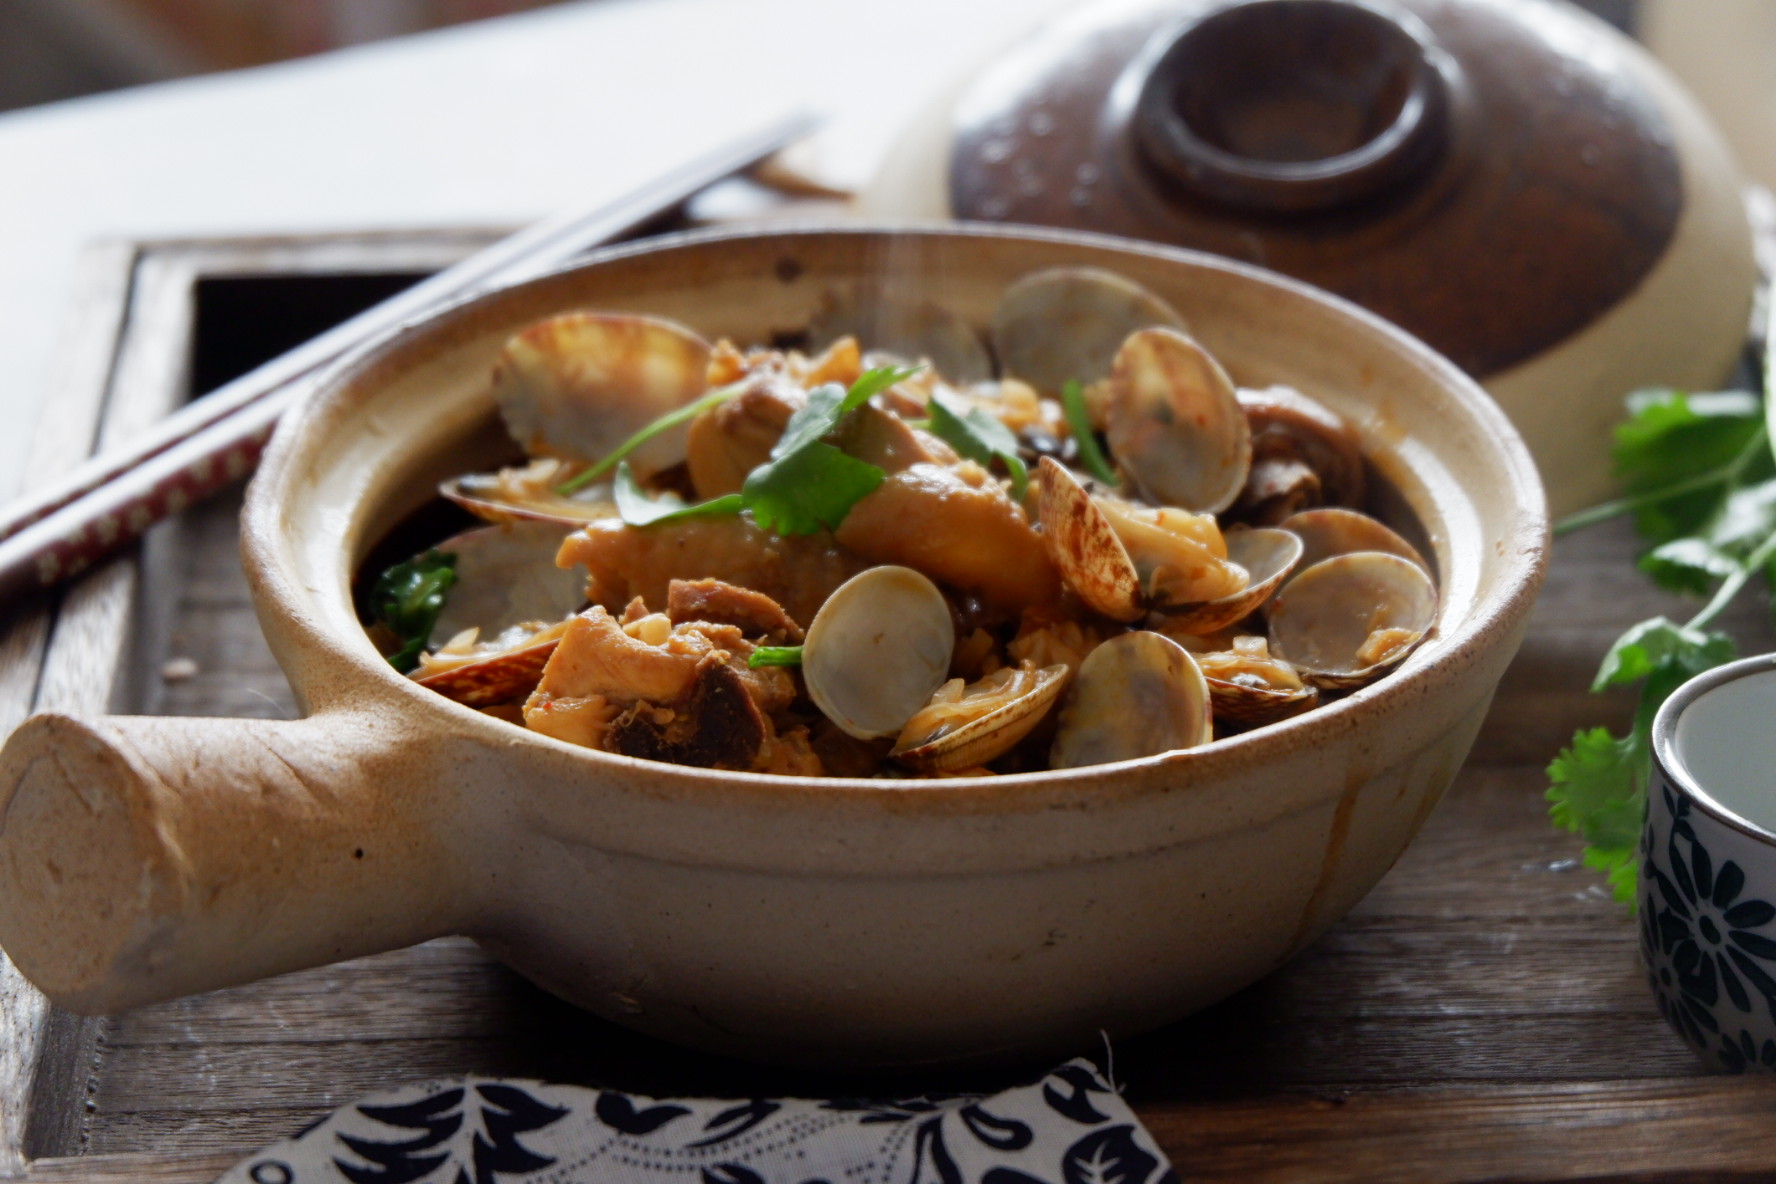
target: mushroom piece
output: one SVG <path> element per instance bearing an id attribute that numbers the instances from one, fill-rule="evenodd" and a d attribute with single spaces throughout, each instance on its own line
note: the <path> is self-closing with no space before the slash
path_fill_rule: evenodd
<path id="1" fill-rule="evenodd" d="M 1064 690 L 1070 671 L 1062 663 L 1039 669 L 1027 661 L 1015 667 L 1004 667 L 969 685 L 959 678 L 946 681 L 925 705 L 903 727 L 889 755 L 922 772 L 946 772 L 983 765 L 1010 750 L 1043 719 Z"/>
<path id="2" fill-rule="evenodd" d="M 1325 690 L 1360 686 L 1402 661 L 1434 625 L 1438 594 L 1427 573 L 1407 559 L 1378 552 L 1357 552 L 1325 559 L 1300 572 L 1285 585 L 1272 604 L 1269 617 L 1270 645 L 1275 653 L 1295 666 L 1306 679 Z"/>
<path id="3" fill-rule="evenodd" d="M 1082 662 L 1061 713 L 1051 755 L 1051 767 L 1061 769 L 1114 762 L 1196 747 L 1207 742 L 1212 734 L 1209 688 L 1200 668 L 1189 652 L 1172 639 L 1154 632 L 1138 631 L 1118 635 L 1095 648 Z"/>
<path id="4" fill-rule="evenodd" d="M 810 698 L 827 717 L 851 736 L 865 739 L 897 735 L 946 680 L 956 637 L 948 603 L 932 581 L 912 568 L 888 565 L 871 568 L 845 582 L 829 596 L 809 625 L 803 650 L 802 673 Z"/>
<path id="5" fill-rule="evenodd" d="M 699 397 L 706 389 L 712 347 L 689 328 L 659 317 L 578 311 L 543 320 L 508 340 L 493 371 L 493 391 L 508 430 L 527 453 L 590 462 L 603 458 L 642 427 Z M 627 457 L 639 480 L 685 460 L 687 429 L 682 425 L 647 442 Z"/>
<path id="6" fill-rule="evenodd" d="M 1184 330 L 1185 322 L 1171 305 L 1139 284 L 1113 272 L 1091 267 L 1064 267 L 1039 271 L 1020 278 L 1003 293 L 992 319 L 991 338 L 1003 375 L 1023 380 L 1046 394 L 1058 394 L 1068 380 L 1088 385 L 1109 375 L 1116 351 L 1130 334 L 1155 325 Z"/>
<path id="7" fill-rule="evenodd" d="M 1232 382 L 1218 362 L 1194 340 L 1175 330 L 1155 328 L 1133 333 L 1116 353 L 1110 380 L 1110 395 L 1104 413 L 1106 438 L 1116 461 L 1151 502 L 1202 512 L 1219 512 L 1233 504 L 1246 483 L 1253 456 L 1248 422 Z"/>

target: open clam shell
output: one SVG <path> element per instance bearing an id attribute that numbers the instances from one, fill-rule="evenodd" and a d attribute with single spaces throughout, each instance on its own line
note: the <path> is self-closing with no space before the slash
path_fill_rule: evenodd
<path id="1" fill-rule="evenodd" d="M 1280 689 L 1209 677 L 1205 676 L 1210 695 L 1214 720 L 1242 727 L 1255 727 L 1279 721 L 1310 710 L 1318 705 L 1319 689 L 1308 682 L 1298 689 Z"/>
<path id="2" fill-rule="evenodd" d="M 1252 439 L 1253 465 L 1234 510 L 1249 520 L 1273 525 L 1294 512 L 1322 504 L 1361 505 L 1366 485 L 1360 443 L 1351 425 L 1325 405 L 1290 387 L 1275 386 L 1261 390 L 1240 390 L 1237 396 L 1246 416 Z"/>
<path id="3" fill-rule="evenodd" d="M 897 735 L 946 680 L 956 638 L 949 605 L 933 582 L 917 570 L 886 564 L 868 569 L 841 584 L 815 614 L 804 642 L 802 672 L 810 697 L 825 715 L 848 734 L 863 739 Z"/>
<path id="4" fill-rule="evenodd" d="M 1046 716 L 1068 682 L 1069 667 L 1058 664 L 1038 669 L 1027 663 L 1019 667 L 1006 667 L 966 687 L 957 686 L 954 697 L 945 697 L 949 684 L 906 723 L 889 755 L 922 772 L 946 772 L 983 765 L 1010 750 Z"/>
<path id="5" fill-rule="evenodd" d="M 1094 649 L 1081 664 L 1062 710 L 1051 754 L 1051 767 L 1061 769 L 1132 759 L 1202 745 L 1212 737 L 1210 695 L 1206 680 L 1192 655 L 1176 642 L 1155 632 L 1137 631 L 1116 636 Z"/>
<path id="6" fill-rule="evenodd" d="M 1185 330 L 1185 320 L 1164 300 L 1128 278 L 1096 267 L 1051 268 L 1022 277 L 1004 292 L 993 317 L 991 336 L 1003 376 L 1020 378 L 1045 394 L 1057 394 L 1068 380 L 1087 385 L 1108 375 L 1118 349 L 1130 334 L 1155 325 Z"/>
<path id="7" fill-rule="evenodd" d="M 555 523 L 525 521 L 472 529 L 438 544 L 437 550 L 456 554 L 454 580 L 429 640 L 436 647 L 470 627 L 478 628 L 489 639 L 525 622 L 559 622 L 580 610 L 586 602 L 584 573 L 554 566 L 565 530 Z"/>
<path id="8" fill-rule="evenodd" d="M 1152 502 L 1202 512 L 1218 512 L 1232 505 L 1245 486 L 1252 459 L 1251 431 L 1232 382 L 1218 362 L 1194 340 L 1174 329 L 1154 328 L 1132 334 L 1115 354 L 1105 418 L 1106 437 L 1115 460 Z"/>
<path id="9" fill-rule="evenodd" d="M 1429 574 L 1431 569 L 1422 555 L 1399 534 L 1375 518 L 1355 510 L 1337 507 L 1326 507 L 1297 513 L 1284 520 L 1280 527 L 1297 535 L 1303 543 L 1303 552 L 1299 562 L 1303 570 L 1324 559 L 1339 555 L 1368 551 L 1397 555 L 1410 561 Z"/>
<path id="10" fill-rule="evenodd" d="M 1045 548 L 1067 584 L 1092 610 L 1118 621 L 1133 622 L 1145 613 L 1143 590 L 1135 566 L 1111 524 L 1072 472 L 1051 458 L 1045 456 L 1039 461 L 1040 492 L 1039 511 Z"/>
<path id="11" fill-rule="evenodd" d="M 965 383 L 988 380 L 994 375 L 993 358 L 974 324 L 951 310 L 927 300 L 910 299 L 884 291 L 881 284 L 858 284 L 830 290 L 808 322 L 809 345 L 817 350 L 846 335 L 870 344 L 871 350 L 910 363 L 927 361 L 950 382 Z"/>
<path id="12" fill-rule="evenodd" d="M 571 618 L 551 625 L 539 632 L 515 628 L 490 641 L 477 646 L 462 661 L 441 665 L 429 662 L 411 675 L 417 683 L 458 702 L 478 708 L 510 702 L 529 693 L 537 685 Z"/>
<path id="13" fill-rule="evenodd" d="M 1166 617 L 1167 630 L 1203 634 L 1226 628 L 1254 612 L 1279 589 L 1302 558 L 1302 542 L 1297 536 L 1285 530 L 1269 528 L 1229 531 L 1225 536 L 1228 561 L 1245 569 L 1248 575 L 1247 586 L 1238 592 L 1209 601 L 1175 605 L 1155 603 L 1152 608 Z"/>
<path id="14" fill-rule="evenodd" d="M 1360 686 L 1403 660 L 1434 624 L 1438 594 L 1427 573 L 1408 560 L 1392 554 L 1368 551 L 1335 556 L 1308 567 L 1286 583 L 1272 604 L 1269 619 L 1271 650 L 1295 666 L 1307 680 L 1326 690 Z"/>
<path id="15" fill-rule="evenodd" d="M 567 530 L 619 515 L 607 484 L 590 486 L 571 495 L 558 494 L 551 485 L 529 480 L 522 475 L 530 470 L 510 470 L 489 474 L 467 474 L 439 483 L 439 494 L 486 521 L 497 523 L 529 522 L 548 523 Z M 550 472 L 569 473 L 569 467 L 551 464 Z"/>
<path id="16" fill-rule="evenodd" d="M 648 423 L 704 394 L 712 347 L 691 329 L 659 317 L 579 311 L 549 318 L 512 337 L 500 354 L 493 373 L 494 394 L 510 434 L 530 455 L 551 455 L 589 463 L 603 457 Z M 627 459 L 639 480 L 684 460 L 687 428 L 681 425 L 633 451 Z"/>

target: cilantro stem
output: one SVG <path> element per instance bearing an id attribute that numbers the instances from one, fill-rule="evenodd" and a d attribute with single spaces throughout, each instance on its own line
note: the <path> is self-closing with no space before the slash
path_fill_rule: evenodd
<path id="1" fill-rule="evenodd" d="M 694 418 L 703 412 L 722 403 L 745 389 L 748 381 L 744 379 L 705 394 L 692 402 L 660 416 L 639 430 L 594 465 L 556 487 L 555 493 L 565 496 L 577 491 L 612 469 L 618 463 L 635 450 L 656 436 Z"/>
<path id="2" fill-rule="evenodd" d="M 1741 565 L 1724 579 L 1707 604 L 1685 624 L 1687 629 L 1706 629 L 1727 608 L 1753 574 L 1761 571 L 1776 553 L 1776 533 L 1771 533 Z"/>
<path id="3" fill-rule="evenodd" d="M 1079 459 L 1090 475 L 1107 485 L 1116 485 L 1119 479 L 1115 470 L 1109 463 L 1098 446 L 1096 435 L 1091 423 L 1081 384 L 1075 380 L 1069 380 L 1062 386 L 1062 404 L 1064 416 L 1077 441 Z"/>
<path id="4" fill-rule="evenodd" d="M 798 645 L 785 647 L 759 646 L 749 655 L 748 666 L 752 669 L 771 666 L 790 667 L 802 665 L 803 646 Z"/>
<path id="5" fill-rule="evenodd" d="M 1553 536 L 1558 537 L 1622 514 L 1632 513 L 1674 497 L 1736 481 L 1767 446 L 1770 439 L 1767 426 L 1760 425 L 1739 452 L 1723 465 L 1688 478 L 1636 494 L 1608 501 L 1576 512 L 1555 523 L 1552 528 Z"/>

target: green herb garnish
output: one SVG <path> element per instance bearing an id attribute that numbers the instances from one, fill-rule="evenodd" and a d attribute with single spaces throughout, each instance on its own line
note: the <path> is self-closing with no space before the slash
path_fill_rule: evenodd
<path id="1" fill-rule="evenodd" d="M 1028 478 L 1027 468 L 1019 456 L 1017 438 L 1000 419 L 980 406 L 952 405 L 951 398 L 941 393 L 934 393 L 930 401 L 930 430 L 953 447 L 963 456 L 988 466 L 996 458 L 1004 464 L 1012 480 L 1012 497 L 1019 502 L 1024 500 Z"/>
<path id="2" fill-rule="evenodd" d="M 582 488 L 607 472 L 638 448 L 659 435 L 690 420 L 740 393 L 747 386 L 746 379 L 709 392 L 690 403 L 664 414 L 639 430 L 594 465 L 556 487 L 555 493 L 566 496 Z"/>
<path id="3" fill-rule="evenodd" d="M 1108 462 L 1098 444 L 1085 403 L 1083 389 L 1077 380 L 1069 380 L 1062 386 L 1062 405 L 1065 418 L 1077 442 L 1080 461 L 1092 476 L 1105 484 L 1114 485 L 1118 483 L 1116 471 Z"/>
<path id="4" fill-rule="evenodd" d="M 457 579 L 455 553 L 431 549 L 420 555 L 389 568 L 379 576 L 370 593 L 370 605 L 376 620 L 388 628 L 403 645 L 387 659 L 396 670 L 406 673 L 413 669 L 424 651 L 445 601 L 447 592 Z"/>
<path id="5" fill-rule="evenodd" d="M 886 476 L 882 469 L 849 456 L 821 440 L 847 415 L 865 403 L 870 397 L 918 371 L 918 367 L 881 367 L 864 372 L 848 390 L 833 382 L 810 391 L 807 403 L 792 416 L 768 461 L 754 468 L 743 484 L 742 497 L 760 526 L 787 535 L 809 534 L 822 529 L 836 529 L 856 502 L 879 486 Z"/>
<path id="6" fill-rule="evenodd" d="M 782 647 L 762 646 L 755 648 L 748 658 L 748 666 L 753 669 L 770 666 L 787 667 L 799 667 L 802 663 L 803 645 Z"/>
<path id="7" fill-rule="evenodd" d="M 739 494 L 729 494 L 700 503 L 687 505 L 676 495 L 669 492 L 653 498 L 639 487 L 627 462 L 620 462 L 613 483 L 613 496 L 622 521 L 633 526 L 647 526 L 669 521 L 705 516 L 718 516 L 738 513 L 743 508 L 744 498 Z"/>
<path id="8" fill-rule="evenodd" d="M 1623 497 L 1566 518 L 1554 526 L 1556 536 L 1616 515 L 1633 514 L 1638 531 L 1653 545 L 1638 565 L 1664 589 L 1710 597 L 1699 611 L 1681 625 L 1658 616 L 1627 629 L 1606 655 L 1591 689 L 1595 692 L 1640 684 L 1639 704 L 1627 736 L 1616 737 L 1603 727 L 1580 731 L 1548 768 L 1550 813 L 1555 824 L 1583 835 L 1585 865 L 1605 873 L 1617 899 L 1633 907 L 1637 898 L 1638 850 L 1651 765 L 1651 724 L 1663 701 L 1688 678 L 1732 660 L 1736 653 L 1732 637 L 1710 628 L 1756 574 L 1776 594 L 1776 461 L 1771 450 L 1773 411 L 1769 394 L 1776 371 L 1776 333 L 1771 334 L 1763 379 L 1766 396 L 1761 409 L 1756 395 L 1741 391 L 1687 395 L 1673 391 L 1640 391 L 1628 399 L 1629 419 L 1617 428 L 1612 458 L 1628 492 Z"/>

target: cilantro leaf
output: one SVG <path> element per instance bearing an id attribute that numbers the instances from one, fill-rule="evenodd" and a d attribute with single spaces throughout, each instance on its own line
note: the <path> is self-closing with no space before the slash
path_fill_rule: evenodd
<path id="1" fill-rule="evenodd" d="M 837 449 L 816 440 L 789 454 L 756 467 L 746 478 L 741 495 L 760 526 L 787 535 L 810 534 L 822 529 L 836 529 L 855 503 L 879 486 L 886 476 L 882 469 L 849 456 Z"/>
<path id="2" fill-rule="evenodd" d="M 1062 404 L 1064 416 L 1078 444 L 1080 462 L 1093 477 L 1106 484 L 1113 485 L 1118 482 L 1116 471 L 1108 462 L 1098 444 L 1084 400 L 1083 387 L 1075 380 L 1069 380 L 1062 386 Z"/>
<path id="3" fill-rule="evenodd" d="M 695 517 L 737 514 L 743 508 L 744 498 L 739 494 L 731 494 L 688 506 L 674 494 L 668 493 L 656 498 L 651 497 L 639 487 L 627 462 L 620 462 L 613 484 L 613 496 L 621 518 L 626 524 L 638 527 Z"/>
<path id="4" fill-rule="evenodd" d="M 1735 560 L 1702 538 L 1686 536 L 1672 540 L 1655 548 L 1640 559 L 1638 567 L 1661 587 L 1673 592 L 1705 595 L 1716 581 L 1729 575 L 1740 566 Z"/>
<path id="5" fill-rule="evenodd" d="M 1630 418 L 1616 429 L 1612 455 L 1617 473 L 1630 495 L 1655 494 L 1667 487 L 1677 486 L 1670 496 L 1655 498 L 1635 510 L 1638 530 L 1654 542 L 1663 542 L 1699 531 L 1719 509 L 1731 486 L 1727 475 L 1693 488 L 1693 483 L 1718 470 L 1749 462 L 1746 477 L 1769 477 L 1772 468 L 1765 450 L 1746 451 L 1762 432 L 1762 410 L 1756 397 L 1746 392 L 1718 392 L 1688 395 L 1671 389 L 1635 392 L 1628 400 Z"/>
<path id="6" fill-rule="evenodd" d="M 809 393 L 806 404 L 792 415 L 771 453 L 772 460 L 781 459 L 820 440 L 835 428 L 841 419 L 877 393 L 918 372 L 922 367 L 890 367 L 867 370 L 847 390 L 837 383 L 824 384 Z"/>
<path id="7" fill-rule="evenodd" d="M 457 579 L 455 553 L 431 549 L 422 554 L 386 569 L 373 584 L 369 599 L 374 618 L 389 629 L 403 645 L 387 659 L 396 670 L 406 674 L 417 665 L 444 604 L 447 592 Z"/>
<path id="8" fill-rule="evenodd" d="M 799 667 L 802 663 L 803 647 L 799 645 L 782 647 L 762 646 L 755 648 L 748 658 L 748 668 L 753 669 L 770 666 Z"/>
<path id="9" fill-rule="evenodd" d="M 1019 456 L 1017 439 L 1003 421 L 982 407 L 953 404 L 951 397 L 936 391 L 930 401 L 930 430 L 953 447 L 964 457 L 989 466 L 996 457 L 1004 463 L 1011 477 L 1013 499 L 1020 502 L 1024 499 L 1028 481 L 1027 467 Z"/>
<path id="10" fill-rule="evenodd" d="M 1655 617 L 1632 627 L 1619 637 L 1605 657 L 1591 688 L 1594 693 L 1650 678 L 1654 673 L 1681 674 L 1679 681 L 1731 660 L 1735 651 L 1734 642 L 1724 634 L 1678 625 L 1663 617 Z"/>
<path id="11" fill-rule="evenodd" d="M 1612 867 L 1620 866 L 1621 857 L 1632 858 L 1638 841 L 1644 807 L 1645 753 L 1633 736 L 1617 739 L 1604 727 L 1576 733 L 1571 744 L 1558 755 L 1548 768 L 1551 785 L 1545 796 L 1551 804 L 1550 816 L 1557 825 L 1580 834 L 1589 846 L 1598 850 Z"/>

